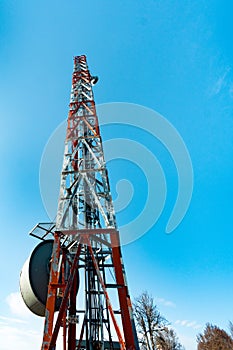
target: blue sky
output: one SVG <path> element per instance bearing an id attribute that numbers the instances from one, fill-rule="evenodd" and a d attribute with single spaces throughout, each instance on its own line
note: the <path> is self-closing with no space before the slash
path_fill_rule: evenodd
<path id="1" fill-rule="evenodd" d="M 232 245 L 232 202 L 233 148 L 232 129 L 233 95 L 232 2 L 219 0 L 179 1 L 158 0 L 98 1 L 23 1 L 1 0 L 0 5 L 0 108 L 1 118 L 0 137 L 2 170 L 1 175 L 1 213 L 2 243 L 0 248 L 2 264 L 1 270 L 0 313 L 1 350 L 9 350 L 7 343 L 17 341 L 20 349 L 29 349 L 35 340 L 40 344 L 41 319 L 36 319 L 25 311 L 17 298 L 19 273 L 23 263 L 37 242 L 26 233 L 37 223 L 48 219 L 41 200 L 39 184 L 39 166 L 44 147 L 53 131 L 67 116 L 74 55 L 86 53 L 91 71 L 98 75 L 100 79 L 94 90 L 96 103 L 125 102 L 139 104 L 157 111 L 173 124 L 182 137 L 190 153 L 194 172 L 194 187 L 192 200 L 188 212 L 179 227 L 169 236 L 164 233 L 177 194 L 177 173 L 171 158 L 159 141 L 153 140 L 146 134 L 135 133 L 137 140 L 153 152 L 160 162 L 166 176 L 168 192 L 164 210 L 155 226 L 141 238 L 123 248 L 123 252 L 131 295 L 136 296 L 146 289 L 156 298 L 160 310 L 175 328 L 186 349 L 195 350 L 195 337 L 208 321 L 227 329 L 228 320 L 232 320 L 233 264 Z M 129 169 L 128 174 L 138 174 L 134 178 L 135 196 L 127 209 L 117 217 L 120 223 L 139 211 L 145 197 L 138 195 L 137 188 L 146 185 L 140 170 L 121 160 L 109 163 L 109 171 L 113 195 L 115 195 L 115 185 L 120 178 L 122 169 Z M 113 137 L 127 136 L 127 130 L 117 127 L 103 129 L 103 140 Z M 29 322 L 31 335 L 25 336 Z"/>

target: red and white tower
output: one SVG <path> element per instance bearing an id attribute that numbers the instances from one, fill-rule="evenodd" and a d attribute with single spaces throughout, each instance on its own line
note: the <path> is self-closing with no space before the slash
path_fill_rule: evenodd
<path id="1" fill-rule="evenodd" d="M 39 224 L 32 230 L 31 234 L 38 237 L 43 241 L 37 248 L 22 271 L 21 278 L 21 290 L 23 298 L 32 312 L 45 316 L 45 322 L 42 346 L 41 350 L 55 350 L 59 331 L 63 332 L 63 349 L 73 350 L 78 349 L 96 350 L 113 349 L 139 349 L 133 317 L 132 309 L 121 252 L 120 243 L 112 200 L 95 105 L 92 87 L 99 78 L 91 76 L 87 66 L 86 57 L 82 55 L 74 58 L 74 67 L 66 137 L 56 223 L 50 225 L 46 224 Z M 40 287 L 33 285 L 32 278 L 28 274 L 29 269 L 31 275 L 40 269 L 37 256 L 41 255 L 49 267 L 48 284 L 45 297 L 41 295 Z M 53 317 L 57 311 L 57 317 Z"/>

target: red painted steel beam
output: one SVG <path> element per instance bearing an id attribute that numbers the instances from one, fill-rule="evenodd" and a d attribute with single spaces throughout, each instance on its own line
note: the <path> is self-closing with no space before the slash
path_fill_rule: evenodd
<path id="1" fill-rule="evenodd" d="M 134 333 L 134 322 L 132 316 L 132 306 L 129 295 L 128 290 L 123 272 L 122 259 L 120 248 L 119 233 L 112 233 L 111 236 L 112 250 L 112 254 L 113 264 L 115 269 L 116 283 L 120 286 L 118 289 L 118 293 L 121 312 L 123 330 L 125 335 L 126 349 L 129 350 L 138 349 L 138 345 L 137 338 Z"/>
<path id="2" fill-rule="evenodd" d="M 54 315 L 56 298 L 57 291 L 57 287 L 54 286 L 58 284 L 59 275 L 58 266 L 59 266 L 60 248 L 60 239 L 59 234 L 55 231 L 54 238 L 52 257 L 50 271 L 50 279 L 48 289 L 45 316 L 44 333 L 43 337 L 42 350 L 48 350 L 52 335 Z"/>
<path id="3" fill-rule="evenodd" d="M 54 329 L 49 347 L 49 350 L 51 350 L 55 349 L 57 337 L 58 336 L 59 328 L 61 327 L 63 318 L 66 310 L 67 308 L 67 303 L 70 293 L 71 289 L 73 285 L 74 278 L 76 274 L 78 266 L 78 260 L 80 255 L 81 249 L 82 244 L 79 244 L 71 269 L 70 273 L 62 301 L 60 306 L 58 315 L 56 323 Z"/>

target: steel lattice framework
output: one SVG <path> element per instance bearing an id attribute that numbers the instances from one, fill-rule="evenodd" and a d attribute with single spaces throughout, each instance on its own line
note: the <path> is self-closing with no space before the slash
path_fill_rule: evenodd
<path id="1" fill-rule="evenodd" d="M 56 223 L 41 237 L 46 240 L 46 233 L 54 236 L 53 250 L 50 266 L 50 276 L 45 314 L 45 321 L 42 350 L 52 350 L 56 348 L 58 332 L 63 328 L 63 349 L 74 350 L 83 348 L 88 350 L 101 349 L 139 349 L 133 317 L 132 308 L 125 275 L 114 211 L 98 122 L 92 88 L 98 77 L 91 76 L 87 66 L 85 55 L 74 57 L 74 67 L 66 137 Z M 54 317 L 56 304 L 60 304 L 56 323 Z M 83 299 L 83 305 L 79 310 L 77 304 Z"/>
<path id="2" fill-rule="evenodd" d="M 97 78 L 90 75 L 87 65 L 85 56 L 80 56 L 74 58 L 74 69 L 72 81 L 72 87 L 66 139 L 64 160 L 61 179 L 61 189 L 59 201 L 56 228 L 62 231 L 72 228 L 76 229 L 105 227 L 110 228 L 116 228 L 115 217 L 110 190 L 107 172 L 104 159 L 102 143 L 99 128 L 92 88 L 92 84 Z"/>

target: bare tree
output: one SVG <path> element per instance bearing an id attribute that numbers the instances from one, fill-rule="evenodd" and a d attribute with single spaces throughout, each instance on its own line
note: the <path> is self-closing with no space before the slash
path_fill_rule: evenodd
<path id="1" fill-rule="evenodd" d="M 229 325 L 230 335 L 233 340 L 233 324 L 230 320 L 229 323 Z"/>
<path id="2" fill-rule="evenodd" d="M 207 323 L 205 328 L 203 334 L 198 334 L 197 339 L 198 346 L 198 350 L 232 350 L 233 348 L 233 340 L 225 331 L 214 325 Z"/>
<path id="3" fill-rule="evenodd" d="M 157 345 L 158 349 L 165 350 L 184 350 L 184 347 L 181 345 L 175 332 L 173 329 L 166 327 L 165 326 L 164 332 L 163 330 L 157 338 Z"/>
<path id="4" fill-rule="evenodd" d="M 143 292 L 135 301 L 134 306 L 134 310 L 137 328 L 139 336 L 139 340 L 141 345 L 141 349 L 146 350 L 152 350 L 156 349 L 156 338 L 165 327 L 167 323 L 166 319 L 161 315 L 154 303 L 153 299 L 147 292 Z"/>
<path id="5" fill-rule="evenodd" d="M 154 350 L 158 349 L 163 350 L 179 350 L 183 349 L 179 343 L 175 334 L 175 332 L 167 327 L 168 321 L 161 315 L 156 306 L 152 297 L 147 292 L 143 292 L 135 301 L 134 306 L 134 311 L 141 350 Z"/>

